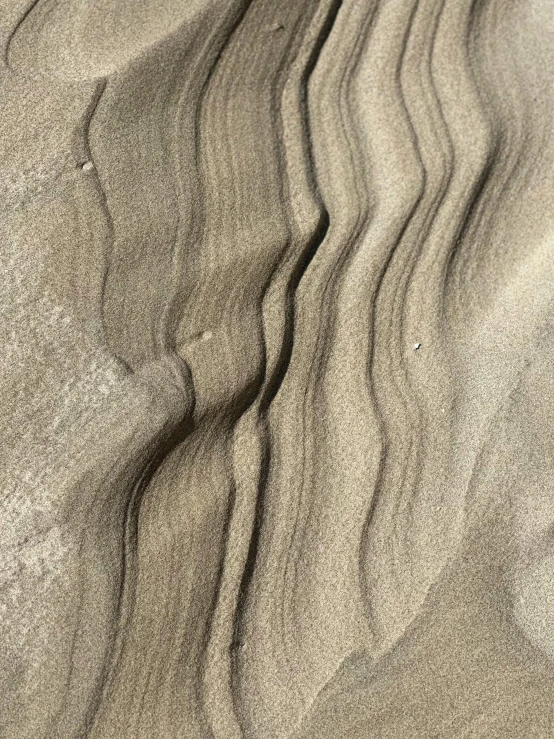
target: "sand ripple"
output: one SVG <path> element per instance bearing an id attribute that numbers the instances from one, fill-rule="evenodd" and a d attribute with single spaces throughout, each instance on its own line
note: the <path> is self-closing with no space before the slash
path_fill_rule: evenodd
<path id="1" fill-rule="evenodd" d="M 116 0 L 1 0 L 0 146 L 2 395 L 0 497 L 0 736 L 10 739 L 317 739 L 545 738 L 554 736 L 554 681 L 552 425 L 554 169 L 554 22 L 548 0 L 210 0 L 133 2 Z"/>

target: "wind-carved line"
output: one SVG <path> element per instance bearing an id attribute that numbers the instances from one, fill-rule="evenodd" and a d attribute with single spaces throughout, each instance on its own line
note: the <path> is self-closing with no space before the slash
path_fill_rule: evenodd
<path id="1" fill-rule="evenodd" d="M 313 46 L 307 63 L 301 76 L 300 105 L 300 115 L 305 121 L 304 133 L 307 171 L 311 187 L 311 191 L 320 209 L 319 222 L 298 258 L 289 276 L 285 291 L 285 319 L 284 334 L 280 356 L 272 377 L 266 377 L 260 396 L 260 417 L 265 418 L 287 372 L 292 354 L 294 341 L 295 307 L 295 294 L 298 286 L 324 241 L 330 225 L 329 214 L 321 198 L 316 179 L 310 123 L 310 115 L 306 92 L 311 77 L 322 49 L 330 33 L 343 1 L 335 0 L 329 10 L 324 23 Z"/>
<path id="2" fill-rule="evenodd" d="M 93 164 L 93 170 L 90 174 L 94 177 L 107 232 L 102 251 L 103 264 L 99 298 L 100 302 L 100 321 L 104 340 L 107 340 L 107 327 L 104 306 L 104 300 L 109 272 L 109 262 L 114 240 L 114 225 L 105 188 L 102 182 L 101 175 L 91 147 L 90 139 L 93 122 L 109 84 L 106 77 L 98 82 L 85 114 L 85 119 L 83 137 L 85 159 Z M 121 357 L 117 357 L 119 361 L 126 365 Z"/>
<path id="3" fill-rule="evenodd" d="M 33 0 L 19 18 L 15 25 L 8 36 L 6 42 L 3 57 L 4 66 L 10 71 L 14 71 L 9 64 L 9 56 L 11 47 L 17 33 L 41 0 Z"/>
<path id="4" fill-rule="evenodd" d="M 273 376 L 266 378 L 260 400 L 260 416 L 264 423 L 264 428 L 268 434 L 266 415 L 280 387 L 288 369 L 294 343 L 295 303 L 295 291 L 326 237 L 329 227 L 329 213 L 322 204 L 321 216 L 317 227 L 298 260 L 289 278 L 286 290 L 285 312 L 287 317 L 285 323 L 285 333 L 282 346 L 281 356 Z M 258 496 L 256 521 L 258 525 L 253 530 L 252 544 L 241 588 L 241 593 L 236 615 L 237 633 L 243 604 L 254 567 L 258 548 L 255 543 L 259 536 L 259 529 L 263 519 L 264 486 L 260 483 L 260 492 Z M 343 0 L 335 0 L 329 12 L 325 23 L 315 44 L 302 81 L 303 91 L 307 88 L 308 82 L 342 4 Z M 319 194 L 316 183 L 311 141 L 309 131 L 309 117 L 307 104 L 304 98 L 303 111 L 306 121 L 306 135 L 308 142 L 309 171 L 313 183 L 314 193 L 319 200 Z"/>
<path id="5" fill-rule="evenodd" d="M 284 309 L 286 314 L 284 334 L 278 356 L 268 375 L 267 363 L 258 397 L 252 400 L 256 407 L 251 404 L 243 412 L 240 418 L 245 418 L 247 412 L 255 413 L 257 417 L 257 434 L 262 456 L 257 498 L 254 504 L 255 509 L 250 536 L 250 542 L 243 571 L 238 584 L 236 602 L 233 608 L 232 627 L 229 645 L 231 656 L 230 676 L 236 726 L 243 726 L 241 707 L 238 702 L 238 690 L 235 681 L 237 675 L 236 654 L 236 645 L 241 643 L 241 629 L 240 624 L 243 613 L 243 607 L 256 559 L 263 506 L 262 501 L 265 482 L 269 461 L 269 441 L 265 416 L 287 370 L 292 344 L 292 332 L 293 296 L 297 285 L 324 238 L 328 225 L 328 214 L 323 210 L 313 234 L 306 242 L 288 276 L 284 292 Z M 336 2 L 327 17 L 301 76 L 302 94 L 301 111 L 306 111 L 304 90 L 323 44 L 329 32 L 341 2 Z M 289 196 L 283 189 L 283 182 L 280 182 L 281 201 L 285 207 Z M 229 551 L 229 532 L 232 537 L 232 513 L 226 541 L 226 556 Z M 277 116 L 281 101 L 274 101 Z M 284 142 L 280 142 L 283 148 L 281 155 L 286 158 Z M 267 338 L 264 331 L 263 337 L 264 345 L 267 346 Z M 264 295 L 269 288 L 269 281 L 265 288 Z M 313 174 L 310 170 L 310 177 L 313 183 Z M 236 508 L 236 499 L 231 509 Z M 281 177 L 286 177 L 284 170 Z M 312 193 L 317 199 L 317 193 Z"/>
<path id="6" fill-rule="evenodd" d="M 468 221 L 482 195 L 484 188 L 490 177 L 495 157 L 495 146 L 486 150 L 476 169 L 472 169 L 465 179 L 472 185 L 461 212 L 456 212 L 455 222 L 447 226 L 446 243 L 437 236 L 436 223 L 439 218 L 444 218 L 443 208 L 451 206 L 452 201 L 448 200 L 455 175 L 461 141 L 455 143 L 443 110 L 443 102 L 436 88 L 435 80 L 431 68 L 428 73 L 430 86 L 442 126 L 429 126 L 439 142 L 446 144 L 446 168 L 442 177 L 433 187 L 438 189 L 425 197 L 427 212 L 423 214 L 422 230 L 413 243 L 417 244 L 416 254 L 423 254 L 425 261 L 437 276 L 436 287 L 441 289 L 441 296 L 443 300 L 446 278 L 453 253 L 458 248 Z M 407 411 L 411 407 L 417 410 L 418 387 L 412 383 L 409 372 L 410 362 L 400 349 L 400 366 L 403 379 L 397 390 L 405 386 L 405 392 L 396 392 L 384 399 L 387 404 L 397 398 Z M 416 255 L 407 261 L 411 266 L 406 280 L 402 279 L 403 288 L 396 288 L 403 295 L 399 333 L 403 336 L 406 330 L 405 321 L 406 302 L 416 264 Z M 418 515 L 412 508 L 417 499 L 411 500 L 417 493 L 418 477 L 409 476 L 408 481 L 407 504 L 398 497 L 395 510 L 401 505 L 405 507 L 406 515 Z M 439 315 L 423 315 L 421 320 L 429 326 L 442 315 L 439 310 Z M 418 146 L 418 126 L 427 124 L 411 120 L 415 135 L 414 144 Z M 434 49 L 437 35 L 440 31 L 440 15 L 431 40 Z M 395 519 L 395 512 L 386 512 L 387 519 Z M 412 444 L 420 446 L 421 442 L 412 435 Z M 415 452 L 419 457 L 426 450 L 417 448 Z M 412 97 L 416 95 L 417 91 L 414 86 L 409 92 Z M 391 390 L 396 384 L 393 376 L 392 385 L 385 384 Z M 427 112 L 430 123 L 436 117 Z M 409 106 L 404 106 L 409 118 L 410 114 Z M 425 152 L 421 163 L 426 166 Z M 448 3 L 443 3 L 441 14 Z M 415 461 L 414 473 L 419 467 Z M 421 262 L 420 257 L 417 261 L 418 268 Z M 409 428 L 415 424 L 404 424 Z M 392 528 L 390 536 L 395 535 Z M 471 102 L 475 108 L 473 97 Z M 370 582 L 372 577 L 366 576 Z"/>
<path id="7" fill-rule="evenodd" d="M 311 491 L 313 472 L 313 436 L 314 432 L 312 407 L 317 407 L 317 393 L 325 374 L 327 353 L 333 341 L 336 328 L 335 304 L 344 274 L 357 253 L 360 241 L 367 230 L 372 208 L 371 198 L 360 175 L 358 162 L 359 140 L 347 101 L 353 72 L 362 57 L 365 41 L 371 34 L 375 22 L 377 6 L 374 2 L 365 15 L 354 46 L 349 55 L 334 86 L 337 102 L 333 99 L 330 104 L 335 104 L 343 150 L 337 155 L 347 162 L 347 168 L 351 175 L 355 215 L 347 218 L 346 223 L 334 222 L 331 215 L 329 231 L 320 247 L 326 251 L 328 264 L 319 287 L 321 294 L 318 298 L 322 318 L 314 329 L 317 335 L 304 378 L 305 385 L 300 416 L 300 432 L 302 448 L 297 490 L 298 508 L 288 537 L 288 545 L 279 585 L 282 593 L 290 592 L 289 603 L 284 601 L 281 608 L 280 625 L 283 635 L 287 634 L 287 620 L 294 621 L 294 598 L 301 584 L 298 579 L 298 560 L 302 553 L 301 546 L 303 535 L 312 514 L 314 503 Z M 285 640 L 284 657 L 291 675 L 296 671 L 290 659 L 296 648 Z M 310 136 L 310 153 L 314 178 L 317 183 L 314 146 Z M 333 7 L 333 23 L 343 7 L 348 12 L 347 4 L 342 2 Z M 308 509 L 301 521 L 301 503 L 308 498 Z M 308 277 L 308 264 L 301 278 L 307 281 Z M 304 713 L 310 709 L 310 702 L 304 708 Z M 329 105 L 329 97 L 325 92 L 325 100 Z M 318 190 L 323 186 L 320 181 L 316 186 Z"/>
<path id="8" fill-rule="evenodd" d="M 396 284 L 391 298 L 393 309 L 391 329 L 386 336 L 386 346 L 376 347 L 375 341 L 371 342 L 368 360 L 368 388 L 375 393 L 376 410 L 384 442 L 380 465 L 359 551 L 360 588 L 366 593 L 365 601 L 368 614 L 378 639 L 376 646 L 379 653 L 379 643 L 384 637 L 379 628 L 379 619 L 372 606 L 371 591 L 368 587 L 373 579 L 368 574 L 368 546 L 376 523 L 374 519 L 384 496 L 394 495 L 394 511 L 387 511 L 387 520 L 394 520 L 400 508 L 405 506 L 405 496 L 391 489 L 390 474 L 400 478 L 400 491 L 408 487 L 408 496 L 418 476 L 418 443 L 411 432 L 396 451 L 401 453 L 402 461 L 397 460 L 392 468 L 387 451 L 389 446 L 387 426 L 399 416 L 414 422 L 419 412 L 411 391 L 403 345 L 404 325 L 404 306 L 408 288 L 418 255 L 423 248 L 434 218 L 446 194 L 450 176 L 442 177 L 438 184 L 438 193 L 430 193 L 425 159 L 418 138 L 417 124 L 412 117 L 402 81 L 402 74 L 412 34 L 414 19 L 420 7 L 418 3 L 413 3 L 395 73 L 399 102 L 409 130 L 414 155 L 419 163 L 421 180 L 408 212 L 403 217 L 403 224 L 382 268 L 372 308 L 372 336 L 376 335 L 380 317 L 378 308 L 387 278 Z M 397 370 L 384 385 L 374 376 L 377 369 L 377 348 L 381 357 L 382 352 L 399 354 Z M 393 428 L 399 425 L 409 430 L 415 423 L 394 421 Z M 429 41 L 432 49 L 438 22 L 437 18 Z M 389 273 L 395 259 L 401 265 L 397 272 Z M 420 82 L 417 90 L 410 89 L 413 98 L 418 91 L 423 99 Z M 429 86 L 433 92 L 432 80 L 428 79 Z M 394 536 L 394 527 L 388 535 Z M 426 68 L 430 62 L 426 59 Z"/>
<path id="9" fill-rule="evenodd" d="M 329 232 L 329 240 L 325 239 L 318 250 L 326 243 L 326 252 L 325 259 L 328 263 L 330 246 L 335 246 L 339 256 L 334 253 L 335 249 L 332 249 L 332 265 L 326 271 L 325 278 L 324 295 L 322 306 L 326 316 L 332 317 L 332 297 L 336 287 L 335 282 L 339 279 L 341 271 L 356 250 L 357 241 L 364 229 L 367 222 L 368 210 L 365 206 L 367 199 L 367 193 L 357 190 L 357 210 L 356 214 L 350 218 L 347 224 L 350 230 L 345 238 L 347 244 L 342 250 L 337 242 L 337 233 L 335 232 L 332 240 Z M 309 414 L 310 407 L 309 402 L 314 396 L 313 384 L 317 381 L 321 369 L 320 365 L 324 361 L 325 349 L 327 345 L 326 337 L 318 334 L 317 345 L 309 362 L 309 396 L 298 402 L 303 403 L 304 413 L 299 413 L 300 420 L 298 422 L 299 428 L 304 424 L 304 431 L 300 433 L 304 445 L 309 444 L 308 422 L 304 417 Z M 342 133 L 350 144 L 346 147 L 349 164 L 354 169 L 356 157 L 354 153 L 357 149 L 357 142 L 354 143 L 355 134 L 350 131 L 344 132 L 345 123 L 344 118 L 341 122 L 343 129 Z M 292 579 L 294 584 L 292 555 L 288 548 L 287 555 L 290 561 L 286 569 L 284 582 L 279 571 L 279 581 L 276 585 L 279 592 L 286 592 L 290 580 Z M 263 506 L 265 495 L 265 480 L 263 480 L 260 489 L 256 526 L 258 536 L 261 529 L 261 523 L 264 517 Z M 291 528 L 295 529 L 291 536 L 289 531 L 286 536 L 287 541 L 297 537 L 296 533 L 300 525 L 298 521 L 294 526 L 291 522 Z M 342 84 L 344 88 L 348 80 L 348 70 L 342 70 Z M 257 552 L 252 552 L 252 549 L 258 550 L 258 544 L 254 538 L 250 556 L 255 560 Z M 308 273 L 308 269 L 313 260 L 309 261 L 299 278 L 298 282 Z M 270 402 L 281 384 L 281 379 L 277 388 L 271 389 Z M 297 488 L 302 488 L 302 475 L 300 471 L 296 479 L 300 481 Z M 286 634 L 286 623 L 281 619 L 281 629 Z M 340 5 L 333 6 L 336 14 L 338 12 Z M 311 284 L 307 276 L 304 287 Z M 326 319 L 322 317 L 321 324 L 326 325 Z M 250 581 L 247 586 L 243 588 L 243 592 L 249 589 Z M 286 617 L 281 607 L 281 618 Z M 340 83 L 334 82 L 333 90 Z M 251 571 L 254 571 L 255 561 L 251 567 Z M 303 453 L 299 451 L 298 455 L 299 459 Z M 280 655 L 285 661 L 287 656 Z M 285 370 L 288 370 L 288 358 Z M 310 150 L 313 144 L 310 140 Z M 253 577 L 249 573 L 249 580 Z M 298 497 L 303 493 L 298 492 Z M 289 664 L 289 670 L 293 665 Z M 297 307 L 293 306 L 295 312 Z M 343 228 L 341 232 L 347 230 Z M 241 640 L 237 636 L 237 641 Z M 312 164 L 312 173 L 314 168 Z M 320 299 L 318 291 L 318 300 Z"/>
<path id="10" fill-rule="evenodd" d="M 190 295 L 186 295 L 182 287 L 185 250 L 195 246 L 204 239 L 206 214 L 203 193 L 205 188 L 200 159 L 201 133 L 200 126 L 204 99 L 219 62 L 232 37 L 240 26 L 243 18 L 252 0 L 243 0 L 238 8 L 234 9 L 231 19 L 223 22 L 215 35 L 218 41 L 218 50 L 209 61 L 209 67 L 200 83 L 199 90 L 185 83 L 175 102 L 175 117 L 169 132 L 172 180 L 175 188 L 179 210 L 171 254 L 171 286 L 170 295 L 161 313 L 159 323 L 158 351 L 177 356 L 176 335 L 178 326 L 184 315 Z M 164 460 L 193 431 L 194 425 L 185 421 L 165 444 L 156 461 L 152 463 L 150 472 L 133 498 L 129 512 L 127 525 L 131 532 L 126 538 L 130 543 L 128 560 L 134 554 L 136 548 L 138 519 L 143 495 L 157 468 L 161 466 Z M 185 171 L 179 149 L 183 114 L 188 102 L 187 95 L 192 89 L 195 96 L 195 109 L 192 124 L 194 137 L 192 169 L 193 173 L 185 183 Z M 198 73 L 199 65 L 205 58 L 214 42 L 214 36 L 210 34 L 200 49 L 194 51 L 198 61 L 190 73 L 191 77 Z M 216 577 L 218 584 L 215 589 L 211 606 L 207 609 L 208 635 L 219 595 L 223 563 Z M 145 698 L 152 679 L 153 667 L 148 676 L 138 711 L 137 726 L 144 711 Z M 192 197 L 187 197 L 186 185 L 196 188 Z M 203 716 L 207 736 L 214 737 L 208 727 L 207 718 Z M 201 705 L 201 687 L 197 686 L 198 700 Z M 228 526 L 227 522 L 223 536 L 226 541 Z M 205 636 L 205 651 L 209 636 Z M 193 208 L 194 212 L 188 213 L 187 208 Z M 133 618 L 129 612 L 127 622 Z"/>
<path id="11" fill-rule="evenodd" d="M 417 195 L 411 204 L 408 212 L 403 217 L 403 224 L 397 238 L 387 251 L 385 260 L 381 266 L 380 276 L 376 277 L 377 290 L 373 297 L 371 304 L 370 313 L 374 315 L 376 302 L 380 296 L 380 289 L 383 277 L 396 253 L 398 247 L 401 243 L 420 204 L 423 196 L 424 186 L 424 182 Z M 374 409 L 376 414 L 378 423 L 383 427 L 383 415 L 379 407 L 373 402 Z M 374 350 L 373 344 L 370 344 L 370 354 L 368 360 L 368 369 L 371 364 L 372 354 Z M 404 47 L 401 53 L 396 78 L 398 78 L 401 60 L 405 52 L 405 39 Z M 412 137 L 414 146 L 417 151 L 417 144 L 412 126 Z M 381 458 L 381 471 L 378 476 L 377 487 L 382 473 L 383 456 Z M 370 383 L 366 381 L 366 386 L 369 394 L 372 395 Z M 356 150 L 355 146 L 350 148 Z M 362 234 L 358 234 L 358 239 L 361 235 Z"/>
<path id="12" fill-rule="evenodd" d="M 151 441 L 148 454 L 136 471 L 134 482 L 127 487 L 126 500 L 123 516 L 123 532 L 120 567 L 121 575 L 117 597 L 115 638 L 103 669 L 103 673 L 95 701 L 89 707 L 86 723 L 89 731 L 93 731 L 117 675 L 124 650 L 127 628 L 133 617 L 136 587 L 136 544 L 138 536 L 138 517 L 142 498 L 148 486 L 165 459 L 191 431 L 191 413 L 187 413 L 178 423 L 168 430 L 164 429 Z M 108 81 L 105 77 L 97 85 L 85 115 L 84 136 L 84 158 L 91 163 L 107 229 L 103 253 L 103 269 L 100 296 L 102 330 L 106 340 L 107 334 L 104 307 L 104 299 L 110 266 L 110 255 L 114 240 L 114 225 L 106 192 L 90 140 L 90 131 L 108 86 Z M 179 385 L 191 379 L 181 375 L 171 360 L 170 367 Z M 135 374 L 121 357 L 115 356 L 130 374 Z M 190 412 L 194 407 L 194 393 L 190 382 L 187 391 L 192 393 Z"/>
<path id="13" fill-rule="evenodd" d="M 186 302 L 186 297 L 180 288 L 182 277 L 179 261 L 179 243 L 183 243 L 182 250 L 186 248 L 185 241 L 189 244 L 195 244 L 196 240 L 201 241 L 203 236 L 205 220 L 205 200 L 203 196 L 202 177 L 200 158 L 201 136 L 200 125 L 202 113 L 202 103 L 224 50 L 239 27 L 249 6 L 254 0 L 243 0 L 230 26 L 225 32 L 225 39 L 211 61 L 207 72 L 204 77 L 196 102 L 193 125 L 194 137 L 194 156 L 193 169 L 198 173 L 195 177 L 197 185 L 196 193 L 203 199 L 193 205 L 197 213 L 191 216 L 192 228 L 189 233 L 184 234 L 182 214 L 179 213 L 172 255 L 172 296 L 168 301 L 159 321 L 167 334 L 164 338 L 172 352 L 176 352 L 176 337 L 177 327 Z M 174 163 L 172 169 L 173 181 L 176 185 L 178 200 L 182 205 L 186 200 L 183 184 L 184 168 L 179 152 L 180 126 L 183 111 L 187 108 L 186 92 L 190 89 L 184 85 L 177 102 L 175 119 L 171 135 L 171 150 Z M 197 53 L 198 59 L 204 59 L 205 53 L 213 39 L 210 35 L 203 46 Z"/>
<path id="14" fill-rule="evenodd" d="M 148 460 L 138 471 L 130 492 L 124 515 L 124 533 L 121 563 L 121 578 L 118 602 L 116 638 L 105 671 L 101 688 L 102 694 L 89 717 L 89 727 L 93 728 L 97 719 L 101 717 L 104 702 L 109 695 L 113 684 L 117 677 L 123 655 L 127 633 L 127 627 L 132 621 L 134 613 L 137 578 L 136 566 L 139 516 L 142 499 L 156 473 L 162 466 L 164 461 L 192 430 L 191 420 L 187 417 L 172 430 L 169 435 L 159 438 Z"/>
<path id="15" fill-rule="evenodd" d="M 381 500 L 381 495 L 387 491 L 383 489 L 388 456 L 387 424 L 388 412 L 382 405 L 372 379 L 373 369 L 377 350 L 380 355 L 386 347 L 377 348 L 377 335 L 378 309 L 385 279 L 393 262 L 399 258 L 403 243 L 411 227 L 415 215 L 420 207 L 425 191 L 425 175 L 416 135 L 404 98 L 401 82 L 401 72 L 409 41 L 412 23 L 418 4 L 414 3 L 409 12 L 393 76 L 393 84 L 396 90 L 396 97 L 401 109 L 408 129 L 413 151 L 422 171 L 422 180 L 418 185 L 414 192 L 403 193 L 401 202 L 398 206 L 402 220 L 393 241 L 381 244 L 385 255 L 374 278 L 374 288 L 369 295 L 368 311 L 370 324 L 369 329 L 370 337 L 366 362 L 365 383 L 365 390 L 372 407 L 380 441 L 378 458 L 372 492 L 369 498 L 368 508 L 359 541 L 357 553 L 359 590 L 362 596 L 368 622 L 374 640 L 373 649 L 377 644 L 378 636 L 377 623 L 371 600 L 366 594 L 364 543 L 369 537 L 374 513 Z M 397 395 L 402 395 L 393 375 L 391 382 Z M 402 413 L 406 414 L 407 406 L 402 400 L 401 405 Z M 379 20 L 377 15 L 372 25 L 372 29 Z"/>

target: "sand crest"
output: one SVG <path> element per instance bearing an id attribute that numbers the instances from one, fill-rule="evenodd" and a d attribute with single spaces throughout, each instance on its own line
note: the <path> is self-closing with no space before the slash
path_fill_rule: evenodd
<path id="1" fill-rule="evenodd" d="M 1 453 L 0 478 L 0 738 L 11 739 L 547 739 L 554 736 L 554 488 L 552 484 L 554 404 L 554 16 L 549 0 L 158 0 L 0 0 L 0 210 Z"/>

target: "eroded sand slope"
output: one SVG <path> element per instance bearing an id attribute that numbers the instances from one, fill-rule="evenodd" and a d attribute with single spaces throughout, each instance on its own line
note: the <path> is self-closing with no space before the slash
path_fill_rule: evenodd
<path id="1" fill-rule="evenodd" d="M 554 736 L 554 373 L 554 11 L 549 0 L 196 0 L 0 0 L 0 241 L 1 423 L 0 508 L 0 736 L 4 739 L 546 739 Z"/>

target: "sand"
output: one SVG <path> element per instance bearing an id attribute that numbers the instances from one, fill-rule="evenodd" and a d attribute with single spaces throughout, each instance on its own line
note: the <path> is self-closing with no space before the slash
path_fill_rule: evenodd
<path id="1" fill-rule="evenodd" d="M 0 405 L 0 737 L 6 739 L 547 739 L 554 736 L 554 153 L 554 11 L 548 0 L 92 0 L 0 0 L 0 257 Z"/>

